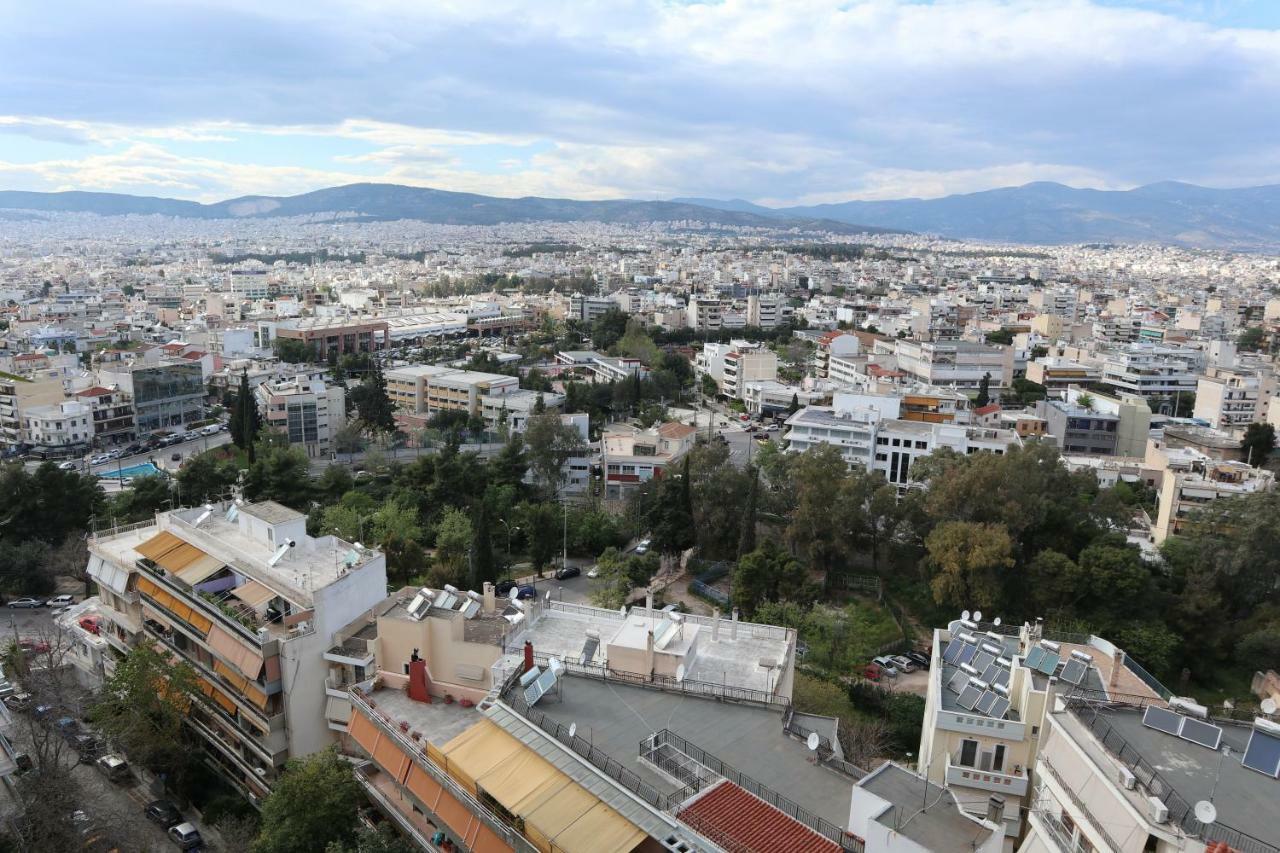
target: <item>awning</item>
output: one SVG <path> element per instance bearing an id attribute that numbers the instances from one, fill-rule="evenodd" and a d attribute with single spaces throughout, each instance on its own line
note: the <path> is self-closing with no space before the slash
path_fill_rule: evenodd
<path id="1" fill-rule="evenodd" d="M 559 835 L 577 821 L 589 814 L 600 802 L 598 798 L 576 784 L 570 784 L 559 790 L 554 797 L 545 798 L 534 811 L 520 816 L 525 819 L 526 835 L 541 849 L 550 849 L 553 841 L 559 846 Z M 579 850 L 592 851 L 611 848 L 594 845 Z"/>
<path id="2" fill-rule="evenodd" d="M 275 592 L 257 581 L 250 580 L 244 584 L 231 590 L 230 594 L 251 607 L 256 609 L 277 595 Z"/>
<path id="3" fill-rule="evenodd" d="M 127 587 L 130 571 L 100 557 L 90 554 L 87 572 L 99 586 L 123 597 L 128 593 Z"/>
<path id="4" fill-rule="evenodd" d="M 259 653 L 250 649 L 218 625 L 211 625 L 207 640 L 212 650 L 251 681 L 256 681 L 263 664 L 262 658 Z"/>
<path id="5" fill-rule="evenodd" d="M 180 574 L 184 570 L 195 566 L 198 562 L 202 566 L 215 559 L 200 549 L 167 531 L 163 531 L 140 545 L 135 550 L 144 557 L 170 572 Z M 222 563 L 218 562 L 207 574 L 212 574 Z"/>
<path id="6" fill-rule="evenodd" d="M 347 700 L 331 696 L 327 698 L 325 715 L 328 720 L 339 723 L 345 724 L 349 723 L 352 713 L 351 703 Z"/>
<path id="7" fill-rule="evenodd" d="M 523 749 L 523 745 L 493 723 L 483 720 L 455 737 L 441 748 L 446 758 L 448 773 L 469 791 L 476 794 L 476 780 Z"/>
<path id="8" fill-rule="evenodd" d="M 477 786 L 512 813 L 519 813 L 517 806 L 535 794 L 551 795 L 570 782 L 569 778 L 555 769 L 532 750 L 523 750 L 477 779 Z"/>
<path id="9" fill-rule="evenodd" d="M 192 586 L 202 582 L 220 570 L 224 565 L 222 560 L 202 552 L 200 556 L 181 569 L 177 571 L 177 576 L 184 582 Z"/>
<path id="10" fill-rule="evenodd" d="M 647 834 L 639 829 L 603 802 L 598 802 L 594 808 L 571 824 L 554 839 L 556 849 L 571 853 L 604 850 L 624 852 L 631 850 L 648 838 Z"/>

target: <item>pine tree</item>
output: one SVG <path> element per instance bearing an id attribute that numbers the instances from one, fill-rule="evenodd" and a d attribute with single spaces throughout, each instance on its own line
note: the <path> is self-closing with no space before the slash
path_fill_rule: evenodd
<path id="1" fill-rule="evenodd" d="M 975 402 L 977 408 L 981 408 L 989 404 L 990 400 L 989 388 L 991 376 L 987 372 L 980 381 L 977 398 Z"/>
<path id="2" fill-rule="evenodd" d="M 798 392 L 793 393 L 793 397 L 788 410 L 790 414 L 794 414 L 800 409 L 800 405 L 798 397 Z"/>
<path id="3" fill-rule="evenodd" d="M 751 480 L 745 506 L 738 547 L 738 556 L 739 560 L 756 549 L 757 512 L 759 477 L 759 470 L 752 465 L 751 474 Z"/>

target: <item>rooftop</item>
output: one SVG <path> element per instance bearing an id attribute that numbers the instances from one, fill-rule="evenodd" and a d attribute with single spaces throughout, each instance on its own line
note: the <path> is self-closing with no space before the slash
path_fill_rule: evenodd
<path id="1" fill-rule="evenodd" d="M 437 746 L 442 745 L 483 719 L 475 708 L 465 708 L 456 703 L 449 704 L 438 698 L 429 704 L 410 699 L 406 691 L 398 688 L 381 687 L 366 694 L 378 710 L 383 711 L 395 725 L 402 721 L 409 723 L 410 731 L 420 732 L 426 741 Z"/>
<path id="2" fill-rule="evenodd" d="M 892 763 L 886 763 L 861 780 L 859 785 L 892 805 L 873 819 L 879 824 L 893 829 L 930 851 L 972 850 L 981 839 L 992 832 L 991 828 L 963 815 L 950 792 Z M 922 808 L 922 803 L 936 804 L 926 810 Z"/>

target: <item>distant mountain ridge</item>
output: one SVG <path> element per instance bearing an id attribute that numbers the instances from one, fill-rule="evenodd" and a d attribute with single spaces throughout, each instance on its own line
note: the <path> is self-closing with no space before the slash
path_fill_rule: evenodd
<path id="1" fill-rule="evenodd" d="M 1280 249 L 1280 185 L 1233 189 L 1215 189 L 1177 182 L 1161 182 L 1123 191 L 1079 189 L 1052 182 L 1035 183 L 939 198 L 849 202 L 770 209 L 740 200 L 696 199 L 697 204 L 763 216 L 816 217 L 868 223 L 882 227 L 949 237 L 1036 244 L 1066 244 L 1096 242 L 1147 243 L 1221 249 Z M 693 199 L 677 199 L 693 204 Z"/>
<path id="2" fill-rule="evenodd" d="M 369 220 L 412 219 L 440 224 L 479 225 L 533 221 L 631 223 L 694 220 L 723 225 L 796 228 L 850 234 L 883 232 L 887 230 L 848 222 L 774 213 L 767 215 L 667 201 L 620 200 L 588 201 L 536 197 L 506 198 L 390 184 L 362 183 L 323 189 L 295 196 L 247 196 L 210 204 L 163 198 L 87 192 L 44 193 L 0 190 L 0 209 L 48 212 L 84 212 L 107 216 L 135 214 L 208 219 L 233 219 L 279 217 L 329 213 L 352 213 Z"/>

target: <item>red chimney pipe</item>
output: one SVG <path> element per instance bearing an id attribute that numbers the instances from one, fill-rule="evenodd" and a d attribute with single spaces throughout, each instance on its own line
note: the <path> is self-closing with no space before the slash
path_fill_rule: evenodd
<path id="1" fill-rule="evenodd" d="M 415 648 L 409 664 L 409 674 L 408 695 L 411 700 L 432 704 L 432 699 L 429 692 L 429 678 L 427 674 L 426 663 L 418 654 L 418 650 Z"/>
<path id="2" fill-rule="evenodd" d="M 527 672 L 534 668 L 534 650 L 531 641 L 524 642 L 523 668 L 522 672 Z"/>

